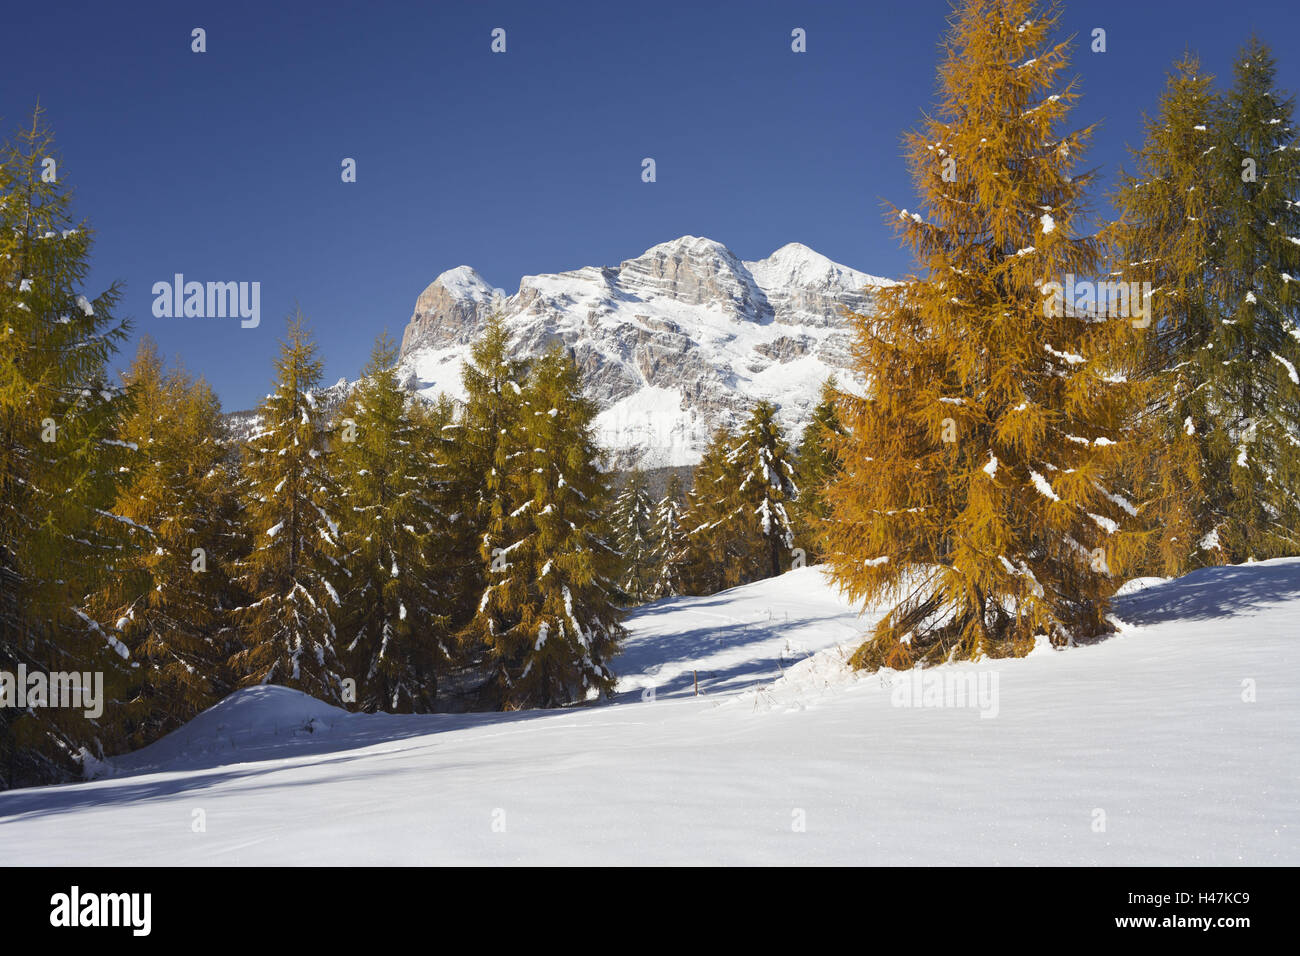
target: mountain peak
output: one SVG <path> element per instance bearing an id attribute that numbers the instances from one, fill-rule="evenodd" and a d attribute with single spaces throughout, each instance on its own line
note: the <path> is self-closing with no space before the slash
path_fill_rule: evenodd
<path id="1" fill-rule="evenodd" d="M 815 261 L 821 263 L 831 263 L 830 259 L 805 244 L 796 241 L 787 243 L 776 250 L 767 257 L 768 260 L 794 260 Z"/>
<path id="2" fill-rule="evenodd" d="M 647 256 L 658 253 L 681 252 L 692 254 L 702 254 L 721 255 L 726 257 L 735 258 L 733 253 L 723 244 L 709 238 L 686 235 L 653 246 L 642 255 Z"/>
<path id="3" fill-rule="evenodd" d="M 560 273 L 524 276 L 516 293 L 505 297 L 466 265 L 442 274 L 420 297 L 403 337 L 401 360 L 408 386 L 431 398 L 442 392 L 461 396 L 460 365 L 490 314 L 499 311 L 511 331 L 510 352 L 520 358 L 534 357 L 558 342 L 568 348 L 582 368 L 588 394 L 602 408 L 595 424 L 598 440 L 610 451 L 617 466 L 694 464 L 716 426 L 738 427 L 755 399 L 774 401 L 782 425 L 795 432 L 806 423 L 825 379 L 834 373 L 845 388 L 858 388 L 851 361 L 851 335 L 843 320 L 844 311 L 870 312 L 874 287 L 886 282 L 838 264 L 803 244 L 790 242 L 758 262 L 742 262 L 726 245 L 706 237 L 684 235 L 653 246 L 616 267 L 587 266 Z"/>
<path id="4" fill-rule="evenodd" d="M 488 301 L 495 297 L 504 295 L 503 290 L 493 288 L 473 267 L 461 265 L 442 273 L 434 280 L 434 284 L 441 286 L 446 292 L 456 298 L 466 298 L 481 302 Z"/>
<path id="5" fill-rule="evenodd" d="M 662 273 L 666 267 L 672 272 L 684 268 L 690 270 L 702 269 L 708 272 L 727 272 L 735 274 L 740 282 L 748 282 L 749 278 L 742 262 L 726 245 L 708 238 L 686 235 L 654 245 L 637 257 L 621 262 L 619 269 L 625 273 L 629 270 Z"/>
<path id="6" fill-rule="evenodd" d="M 790 242 L 780 247 L 764 259 L 744 264 L 762 288 L 804 288 L 831 285 L 848 290 L 860 290 L 866 287 L 889 285 L 891 281 L 863 273 L 837 263 L 806 245 L 798 242 Z"/>

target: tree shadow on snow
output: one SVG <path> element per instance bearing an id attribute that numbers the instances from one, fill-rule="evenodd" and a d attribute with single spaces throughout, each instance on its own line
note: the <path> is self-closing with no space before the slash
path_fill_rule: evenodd
<path id="1" fill-rule="evenodd" d="M 667 634 L 654 634 L 630 646 L 612 662 L 614 670 L 626 679 L 639 679 L 640 685 L 619 693 L 615 698 L 620 704 L 640 699 L 646 685 L 651 683 L 657 696 L 678 695 L 693 693 L 695 668 L 685 669 L 698 661 L 705 662 L 698 670 L 701 691 L 715 694 L 742 690 L 752 685 L 777 679 L 794 664 L 811 655 L 797 648 L 753 655 L 733 664 L 711 666 L 706 662 L 715 651 L 739 650 L 751 645 L 770 643 L 787 630 L 800 629 L 826 621 L 843 619 L 837 615 L 827 614 L 823 616 L 743 620 L 717 625 L 704 620 L 698 627 Z M 667 675 L 660 681 L 658 673 Z"/>
<path id="2" fill-rule="evenodd" d="M 0 820 L 47 809 L 53 811 L 159 797 L 210 786 L 224 780 L 373 755 L 337 756 L 351 751 L 459 730 L 520 722 L 559 712 L 555 710 L 525 710 L 509 712 L 410 715 L 339 713 L 325 731 L 309 731 L 303 722 L 286 722 L 279 727 L 223 725 L 218 733 L 188 734 L 189 724 L 143 749 L 110 759 L 108 773 L 94 781 L 17 789 L 0 793 Z M 228 772 L 194 777 L 170 777 L 227 767 Z M 149 782 L 118 785 L 117 781 L 152 775 Z M 270 761 L 294 761 L 281 766 L 265 766 Z M 322 758 L 304 763 L 300 758 Z"/>
<path id="3" fill-rule="evenodd" d="M 320 781 L 315 775 L 288 781 L 275 775 L 329 766 L 329 783 L 371 780 L 377 775 L 373 767 L 376 754 L 352 754 L 340 756 L 322 752 L 321 759 L 274 766 L 264 763 L 234 766 L 217 772 L 196 774 L 182 773 L 157 774 L 138 778 L 116 777 L 105 782 L 67 786 L 25 788 L 0 794 L 0 826 L 86 809 L 145 803 L 203 791 L 229 783 L 236 783 L 241 793 L 284 791 L 291 787 L 317 785 Z M 372 762 L 370 769 L 360 772 L 340 772 L 334 769 L 362 760 Z M 383 770 L 384 774 L 423 772 L 425 768 L 409 766 Z M 460 768 L 459 764 L 438 766 L 440 772 Z"/>
<path id="4" fill-rule="evenodd" d="M 1213 620 L 1246 614 L 1300 597 L 1300 561 L 1286 560 L 1200 569 L 1177 579 L 1154 585 L 1144 590 L 1116 598 L 1113 603 L 1113 614 L 1127 624 L 1139 626 L 1183 620 Z"/>

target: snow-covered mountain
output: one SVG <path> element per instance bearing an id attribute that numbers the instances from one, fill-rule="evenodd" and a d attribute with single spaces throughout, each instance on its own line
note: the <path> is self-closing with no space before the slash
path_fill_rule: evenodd
<path id="1" fill-rule="evenodd" d="M 442 272 L 420 295 L 403 337 L 400 360 L 408 386 L 432 398 L 442 391 L 460 397 L 460 365 L 490 315 L 499 310 L 512 333 L 512 348 L 518 356 L 538 355 L 557 340 L 572 351 L 602 412 L 597 424 L 600 438 L 619 465 L 682 465 L 695 463 L 715 426 L 738 424 L 750 402 L 763 397 L 779 405 L 781 422 L 793 430 L 801 427 L 818 398 L 821 385 L 832 374 L 849 387 L 849 337 L 841 311 L 870 311 L 874 290 L 891 282 L 841 265 L 798 243 L 787 244 L 760 261 L 745 262 L 714 240 L 687 236 L 655 246 L 616 267 L 586 267 L 558 274 L 525 276 L 513 296 L 493 287 L 468 265 Z"/>

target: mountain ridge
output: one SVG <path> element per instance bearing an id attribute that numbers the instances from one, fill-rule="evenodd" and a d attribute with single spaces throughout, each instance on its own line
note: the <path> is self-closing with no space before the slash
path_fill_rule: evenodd
<path id="1" fill-rule="evenodd" d="M 511 333 L 511 351 L 519 357 L 536 356 L 558 340 L 579 363 L 590 393 L 602 410 L 595 427 L 617 466 L 656 467 L 694 464 L 716 426 L 738 426 L 750 402 L 763 397 L 777 404 L 782 425 L 792 430 L 802 427 L 819 396 L 822 382 L 834 374 L 844 387 L 861 387 L 849 363 L 849 334 L 841 310 L 871 311 L 875 291 L 893 282 L 840 264 L 799 242 L 787 243 L 762 260 L 744 261 L 715 239 L 687 235 L 654 246 L 616 266 L 585 266 L 565 272 L 522 276 L 515 294 L 493 286 L 472 267 L 464 264 L 443 272 L 421 292 L 402 337 L 399 364 L 406 386 L 429 398 L 441 392 L 460 398 L 459 366 L 491 314 L 499 311 Z"/>

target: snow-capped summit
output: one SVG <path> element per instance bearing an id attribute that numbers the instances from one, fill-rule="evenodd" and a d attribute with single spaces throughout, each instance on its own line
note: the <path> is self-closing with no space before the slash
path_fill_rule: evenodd
<path id="1" fill-rule="evenodd" d="M 743 263 L 778 312 L 792 319 L 796 317 L 804 324 L 838 324 L 840 316 L 837 307 L 845 297 L 853 296 L 865 287 L 876 288 L 892 284 L 891 280 L 865 274 L 839 264 L 801 243 L 793 242 L 783 246 L 764 259 Z"/>
<path id="2" fill-rule="evenodd" d="M 471 266 L 462 265 L 441 273 L 431 285 L 437 285 L 450 296 L 461 299 L 467 298 L 479 302 L 488 302 L 497 297 L 504 297 L 504 291 L 493 287 L 475 270 Z"/>
<path id="3" fill-rule="evenodd" d="M 521 356 L 538 355 L 554 341 L 562 341 L 582 367 L 591 394 L 603 410 L 596 426 L 617 464 L 674 465 L 695 463 L 713 430 L 720 424 L 737 425 L 751 401 L 765 397 L 779 406 L 780 420 L 794 432 L 803 425 L 829 375 L 851 385 L 843 310 L 869 311 L 874 290 L 890 282 L 836 263 L 799 242 L 787 244 L 764 259 L 745 263 L 722 243 L 703 237 L 685 236 L 654 246 L 616 266 L 589 266 L 562 273 L 524 276 L 516 293 L 508 296 L 466 265 L 444 272 L 422 292 L 403 337 L 401 359 L 410 386 L 431 397 L 442 391 L 459 396 L 461 363 L 492 312 L 500 311 L 512 333 L 512 351 Z"/>
<path id="4" fill-rule="evenodd" d="M 862 285 L 881 286 L 891 284 L 890 280 L 864 274 L 835 262 L 802 243 L 792 242 L 781 247 L 764 259 L 743 264 L 764 290 L 780 290 L 795 287 L 806 289 L 825 287 L 853 290 L 859 289 Z"/>
<path id="5" fill-rule="evenodd" d="M 623 262 L 619 268 L 619 284 L 622 289 L 647 301 L 659 297 L 665 297 L 685 304 L 712 305 L 725 311 L 738 321 L 771 321 L 772 311 L 759 287 L 740 259 L 719 242 L 705 238 L 685 236 L 653 247 L 640 256 Z"/>

